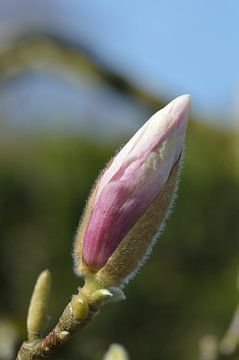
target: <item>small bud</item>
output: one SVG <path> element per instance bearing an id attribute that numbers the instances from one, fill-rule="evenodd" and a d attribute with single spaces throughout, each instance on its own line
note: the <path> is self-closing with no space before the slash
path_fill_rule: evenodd
<path id="1" fill-rule="evenodd" d="M 116 287 L 112 287 L 111 286 L 110 291 L 113 295 L 111 300 L 110 298 L 107 302 L 107 303 L 112 302 L 119 302 L 125 300 L 126 298 L 124 293 L 120 288 Z"/>
<path id="2" fill-rule="evenodd" d="M 129 360 L 129 358 L 127 353 L 123 346 L 118 344 L 112 344 L 109 349 L 105 355 L 103 360 Z"/>
<path id="3" fill-rule="evenodd" d="M 71 334 L 67 331 L 62 331 L 59 333 L 59 337 L 62 342 L 65 342 L 70 338 Z"/>
<path id="4" fill-rule="evenodd" d="M 48 302 L 51 285 L 51 275 L 49 271 L 45 269 L 39 276 L 35 285 L 28 311 L 27 322 L 27 326 L 28 336 L 30 341 L 38 338 L 39 335 L 45 327 L 47 318 L 47 312 Z"/>
<path id="5" fill-rule="evenodd" d="M 152 116 L 121 150 L 102 174 L 91 196 L 78 232 L 75 248 L 75 255 L 77 271 L 83 274 L 90 272 L 96 273 L 96 280 L 105 286 L 118 286 L 127 280 L 136 270 L 142 262 L 152 245 L 152 241 L 166 217 L 174 196 L 186 129 L 190 105 L 190 98 L 187 94 L 176 99 Z"/>
<path id="6" fill-rule="evenodd" d="M 113 295 L 108 289 L 99 289 L 92 293 L 90 297 L 90 305 L 96 308 L 98 308 L 114 296 Z"/>
<path id="7" fill-rule="evenodd" d="M 88 316 L 89 310 L 87 302 L 84 300 L 78 295 L 74 295 L 71 302 L 71 306 L 73 315 L 76 320 L 83 320 Z"/>

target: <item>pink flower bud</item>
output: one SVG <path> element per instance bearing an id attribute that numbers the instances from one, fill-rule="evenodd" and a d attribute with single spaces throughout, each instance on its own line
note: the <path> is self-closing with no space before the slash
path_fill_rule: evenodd
<path id="1" fill-rule="evenodd" d="M 93 194 L 89 210 L 81 230 L 81 257 L 84 264 L 90 269 L 95 272 L 103 268 L 124 238 L 146 212 L 168 182 L 171 172 L 180 158 L 182 152 L 190 107 L 190 95 L 183 95 L 174 100 L 161 110 L 154 114 L 138 131 L 115 157 L 98 181 L 95 192 Z"/>

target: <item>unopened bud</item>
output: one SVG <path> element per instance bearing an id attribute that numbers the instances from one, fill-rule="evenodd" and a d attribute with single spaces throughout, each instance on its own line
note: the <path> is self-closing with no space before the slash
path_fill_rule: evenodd
<path id="1" fill-rule="evenodd" d="M 142 262 L 151 247 L 153 239 L 162 225 L 168 212 L 174 196 L 185 135 L 190 107 L 190 98 L 187 94 L 176 99 L 154 115 L 143 126 L 120 151 L 102 174 L 91 196 L 78 232 L 75 248 L 76 270 L 84 275 L 88 272 L 95 273 L 97 281 L 104 286 L 118 286 L 127 280 L 136 270 Z"/>
<path id="2" fill-rule="evenodd" d="M 47 311 L 49 296 L 51 285 L 51 275 L 49 271 L 45 269 L 39 276 L 35 285 L 28 311 L 27 322 L 27 328 L 29 340 L 33 340 L 38 337 L 44 328 L 46 324 L 47 316 Z"/>
<path id="3" fill-rule="evenodd" d="M 78 295 L 74 295 L 71 302 L 71 306 L 74 318 L 77 320 L 83 320 L 88 316 L 89 310 L 87 302 Z"/>
<path id="4" fill-rule="evenodd" d="M 59 333 L 59 337 L 62 342 L 64 342 L 68 341 L 69 337 L 70 339 L 71 334 L 67 331 L 62 331 Z"/>

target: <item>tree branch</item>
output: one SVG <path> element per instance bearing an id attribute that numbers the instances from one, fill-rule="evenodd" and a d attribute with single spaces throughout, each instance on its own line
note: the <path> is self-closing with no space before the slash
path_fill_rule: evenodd
<path id="1" fill-rule="evenodd" d="M 94 277 L 88 277 L 83 288 L 78 288 L 78 294 L 73 296 L 71 300 L 66 307 L 57 324 L 53 330 L 43 339 L 33 339 L 32 337 L 23 343 L 17 355 L 17 360 L 40 360 L 49 358 L 61 345 L 65 343 L 76 333 L 86 326 L 94 317 L 98 312 L 101 306 L 108 302 L 115 302 L 124 299 L 123 293 L 118 289 L 103 289 L 95 282 Z M 39 298 L 35 297 L 36 285 L 35 287 L 30 305 L 30 307 L 34 308 L 34 301 L 39 304 Z M 40 312 L 41 307 L 36 307 Z M 42 308 L 45 312 L 45 306 L 42 306 Z M 30 310 L 27 314 L 33 314 Z M 40 314 L 38 318 L 42 319 Z M 29 318 L 26 322 L 29 323 Z"/>

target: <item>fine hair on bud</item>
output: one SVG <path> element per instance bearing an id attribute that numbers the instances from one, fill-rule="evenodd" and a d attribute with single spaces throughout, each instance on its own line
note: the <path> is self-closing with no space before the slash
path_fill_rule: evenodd
<path id="1" fill-rule="evenodd" d="M 178 162 L 172 172 L 167 183 L 158 196 L 146 212 L 129 232 L 103 268 L 97 273 L 96 278 L 100 284 L 110 286 L 119 286 L 122 288 L 136 275 L 150 255 L 153 247 L 161 234 L 164 228 L 175 200 L 178 181 L 178 176 L 180 168 L 180 162 Z"/>
<path id="2" fill-rule="evenodd" d="M 190 95 L 184 95 L 177 98 L 152 116 L 136 133 L 122 149 L 113 158 L 99 177 L 88 201 L 77 233 L 74 250 L 75 268 L 77 274 L 82 274 L 85 278 L 94 277 L 95 281 L 104 287 L 121 287 L 131 279 L 150 254 L 152 247 L 162 231 L 174 200 L 177 187 L 177 182 L 181 164 L 183 148 L 190 108 Z"/>

